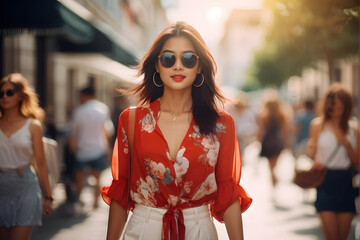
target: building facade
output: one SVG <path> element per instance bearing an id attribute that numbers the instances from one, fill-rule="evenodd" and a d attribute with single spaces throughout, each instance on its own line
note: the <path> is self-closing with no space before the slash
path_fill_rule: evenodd
<path id="1" fill-rule="evenodd" d="M 289 99 L 293 105 L 297 105 L 306 99 L 312 99 L 319 102 L 329 86 L 333 83 L 337 82 L 343 84 L 351 93 L 353 97 L 354 107 L 354 116 L 360 119 L 360 99 L 359 62 L 358 58 L 354 57 L 354 58 L 336 60 L 334 64 L 334 80 L 330 80 L 327 64 L 323 62 L 318 62 L 316 68 L 308 68 L 303 71 L 301 77 L 291 77 L 286 84 L 289 94 Z"/>
<path id="2" fill-rule="evenodd" d="M 262 46 L 266 30 L 266 23 L 269 15 L 267 11 L 263 9 L 234 9 L 230 14 L 225 24 L 225 31 L 220 43 L 220 49 L 221 55 L 218 64 L 221 68 L 221 77 L 223 86 L 239 89 L 244 85 L 247 79 L 247 72 L 253 60 L 254 52 Z"/>
<path id="3" fill-rule="evenodd" d="M 0 73 L 3 76 L 13 72 L 20 72 L 27 78 L 38 94 L 42 106 L 46 109 L 53 109 L 51 113 L 57 126 L 61 129 L 69 119 L 69 112 L 79 104 L 77 90 L 86 85 L 93 85 L 96 90 L 98 99 L 105 102 L 112 110 L 114 106 L 114 97 L 116 93 L 116 88 L 126 88 L 136 83 L 137 79 L 134 67 L 157 35 L 168 23 L 165 11 L 162 6 L 160 0 L 131 0 L 36 0 L 32 1 L 21 0 L 17 1 L 1 1 L 0 6 Z"/>

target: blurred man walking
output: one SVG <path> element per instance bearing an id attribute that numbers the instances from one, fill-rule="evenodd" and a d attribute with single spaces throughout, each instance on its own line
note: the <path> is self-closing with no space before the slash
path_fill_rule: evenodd
<path id="1" fill-rule="evenodd" d="M 69 143 L 71 151 L 75 153 L 75 160 L 74 164 L 75 174 L 75 187 L 79 198 L 84 185 L 87 170 L 91 171 L 89 173 L 95 177 L 94 203 L 92 207 L 97 208 L 98 206 L 98 199 L 100 195 L 100 172 L 106 168 L 106 157 L 109 147 L 109 142 L 114 132 L 114 127 L 110 118 L 109 108 L 103 103 L 95 99 L 95 91 L 93 87 L 87 87 L 80 90 L 80 97 L 81 105 L 74 111 L 70 127 L 70 136 Z"/>

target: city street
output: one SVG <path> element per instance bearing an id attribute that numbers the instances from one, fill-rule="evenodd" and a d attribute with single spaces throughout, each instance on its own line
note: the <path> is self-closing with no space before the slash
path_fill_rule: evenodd
<path id="1" fill-rule="evenodd" d="M 270 0 L 233 1 L 185 0 L 19 0 L 15 1 L 0 1 L 0 178 L 0 225 L 6 226 L 15 218 L 17 224 L 24 225 L 38 208 L 29 207 L 14 214 L 14 204 L 19 210 L 23 203 L 31 203 L 36 193 L 42 191 L 46 216 L 50 211 L 48 203 L 54 198 L 52 215 L 42 217 L 42 225 L 33 227 L 30 240 L 106 240 L 109 207 L 99 195 L 99 202 L 94 202 L 94 185 L 99 192 L 99 172 L 95 170 L 96 177 L 76 174 L 76 186 L 84 185 L 81 195 L 75 194 L 74 172 L 90 165 L 95 169 L 102 165 L 100 154 L 109 156 L 117 133 L 122 134 L 123 154 L 131 154 L 131 141 L 128 133 L 134 119 L 127 119 L 128 112 L 118 117 L 131 106 L 141 106 L 134 129 L 142 149 L 133 153 L 145 163 L 133 165 L 140 193 L 132 195 L 156 206 L 166 198 L 167 203 L 187 201 L 183 193 L 195 193 L 190 197 L 200 205 L 214 194 L 224 199 L 235 190 L 218 191 L 215 182 L 229 184 L 225 177 L 231 177 L 230 168 L 225 169 L 234 155 L 228 143 L 238 136 L 241 148 L 242 168 L 240 184 L 254 201 L 242 215 L 244 240 L 324 240 L 323 230 L 327 239 L 344 238 L 351 222 L 348 240 L 360 240 L 360 150 L 360 57 L 359 0 L 314 1 Z M 317 195 L 316 189 L 304 189 L 294 184 L 295 168 L 302 160 L 324 164 L 328 171 L 316 205 L 322 214 L 320 219 L 314 206 Z M 35 165 L 39 184 L 19 178 L 28 165 Z M 109 186 L 112 182 L 111 169 L 101 167 L 100 186 Z M 229 240 L 225 224 L 213 219 L 219 240 Z M 16 227 L 14 233 L 1 230 L 0 239 L 19 234 Z M 58 152 L 49 147 L 45 138 L 55 139 Z M 353 195 L 357 215 L 337 211 L 353 211 Z M 306 151 L 313 159 L 296 157 Z M 280 150 L 276 168 L 272 159 Z M 223 113 L 223 109 L 232 116 L 233 122 Z M 239 211 L 228 210 L 240 218 Z M 40 222 L 38 214 L 31 222 Z M 39 136 L 44 136 L 44 150 Z M 348 171 L 352 174 L 352 190 Z"/>
<path id="2" fill-rule="evenodd" d="M 256 240 L 260 239 L 293 240 L 315 240 L 322 239 L 319 219 L 316 215 L 313 205 L 315 190 L 304 191 L 291 183 L 293 172 L 294 161 L 290 153 L 285 151 L 281 156 L 277 170 L 279 178 L 279 183 L 276 189 L 272 190 L 266 159 L 257 159 L 257 155 L 256 145 L 252 145 L 245 150 L 241 183 L 248 192 L 253 198 L 253 205 L 243 214 L 244 230 L 245 239 Z M 43 226 L 35 229 L 33 233 L 32 240 L 62 240 L 85 239 L 92 240 L 105 239 L 106 233 L 108 210 L 108 206 L 101 201 L 99 208 L 95 210 L 91 210 L 92 202 L 93 197 L 90 188 L 86 188 L 81 200 L 85 202 L 84 213 L 75 217 L 67 215 L 65 206 L 63 204 L 65 197 L 64 187 L 60 183 L 54 192 L 56 209 L 53 214 L 49 217 L 44 218 Z M 221 224 L 215 221 L 220 240 L 228 240 L 224 224 Z M 110 168 L 103 172 L 102 179 L 103 183 L 111 183 Z"/>

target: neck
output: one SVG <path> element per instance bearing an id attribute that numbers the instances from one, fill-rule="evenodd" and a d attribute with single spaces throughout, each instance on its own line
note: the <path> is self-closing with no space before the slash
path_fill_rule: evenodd
<path id="1" fill-rule="evenodd" d="M 84 104 L 87 102 L 95 99 L 95 97 L 91 96 L 84 96 L 80 98 L 81 103 Z"/>
<path id="2" fill-rule="evenodd" d="M 330 121 L 329 122 L 330 124 L 338 126 L 340 124 L 341 118 L 332 118 L 328 120 Z"/>
<path id="3" fill-rule="evenodd" d="M 191 111 L 192 109 L 192 102 L 191 91 L 187 92 L 183 92 L 179 93 L 180 92 L 174 92 L 164 91 L 164 93 L 160 100 L 161 104 L 161 111 L 165 111 L 169 112 L 174 115 L 178 115 L 182 113 Z"/>
<path id="4" fill-rule="evenodd" d="M 12 108 L 14 109 L 9 109 L 5 111 L 2 117 L 2 119 L 8 122 L 13 122 L 23 118 L 20 114 L 19 115 L 18 109 Z"/>

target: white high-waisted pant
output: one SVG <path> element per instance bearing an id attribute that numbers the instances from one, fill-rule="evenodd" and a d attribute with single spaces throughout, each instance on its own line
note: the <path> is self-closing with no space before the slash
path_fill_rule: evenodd
<path id="1" fill-rule="evenodd" d="M 167 209 L 155 208 L 145 206 L 139 204 L 135 204 L 135 207 L 126 227 L 123 240 L 161 240 L 162 224 L 162 219 Z M 182 210 L 184 218 L 185 230 L 185 240 L 217 240 L 218 238 L 215 226 L 212 219 L 207 204 L 202 206 Z"/>

